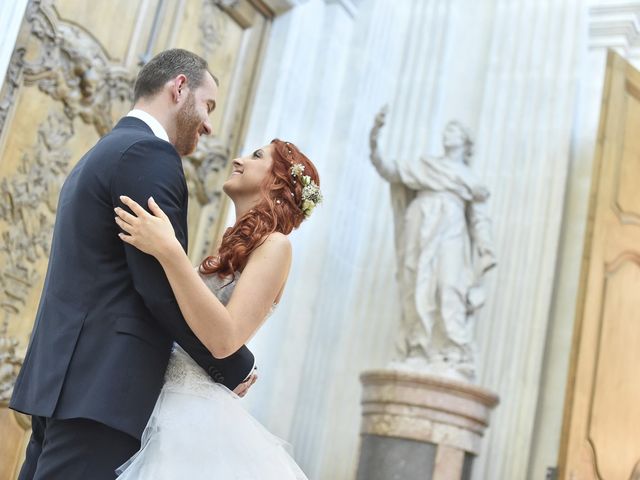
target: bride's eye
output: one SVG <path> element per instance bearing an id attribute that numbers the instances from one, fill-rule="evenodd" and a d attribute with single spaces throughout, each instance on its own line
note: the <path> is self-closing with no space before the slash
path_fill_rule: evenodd
<path id="1" fill-rule="evenodd" d="M 256 150 L 255 152 L 254 150 L 253 157 L 256 158 L 262 158 L 262 150 Z"/>

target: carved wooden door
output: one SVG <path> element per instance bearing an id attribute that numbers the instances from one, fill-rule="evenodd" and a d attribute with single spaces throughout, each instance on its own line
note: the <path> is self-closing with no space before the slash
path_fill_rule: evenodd
<path id="1" fill-rule="evenodd" d="M 268 4 L 286 8 L 287 0 L 112 0 L 101 2 L 78 0 L 31 0 L 0 96 L 0 393 L 0 480 L 13 479 L 22 459 L 28 419 L 15 415 L 5 407 L 26 348 L 44 279 L 57 199 L 62 182 L 75 163 L 131 106 L 132 83 L 141 63 L 163 49 L 174 47 L 186 48 L 204 56 L 221 82 L 219 105 L 213 117 L 214 135 L 202 139 L 196 153 L 183 161 L 191 195 L 189 212 L 190 254 L 193 260 L 200 259 L 211 251 L 224 214 L 221 185 L 228 173 L 229 159 L 239 148 L 266 33 L 275 14 Z"/>
<path id="2" fill-rule="evenodd" d="M 594 164 L 590 203 L 568 385 L 559 466 L 559 479 L 573 479 L 636 480 L 640 478 L 640 383 L 638 373 L 640 366 L 640 181 L 640 73 L 614 52 L 609 52 L 604 89 L 599 134 Z"/>

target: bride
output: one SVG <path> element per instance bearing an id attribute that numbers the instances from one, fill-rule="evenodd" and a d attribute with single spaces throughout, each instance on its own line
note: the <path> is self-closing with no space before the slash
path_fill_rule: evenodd
<path id="1" fill-rule="evenodd" d="M 318 173 L 311 161 L 293 144 L 276 139 L 251 154 L 233 161 L 233 172 L 222 188 L 235 205 L 236 223 L 225 232 L 216 255 L 205 259 L 199 267 L 194 269 L 176 237 L 169 219 L 151 197 L 148 203 L 151 214 L 130 198 L 122 196 L 121 200 L 132 213 L 116 207 L 116 222 L 123 231 L 119 235 L 123 241 L 156 258 L 163 267 L 184 317 L 195 334 L 216 358 L 230 356 L 250 339 L 277 305 L 282 295 L 291 263 L 291 247 L 287 234 L 299 226 L 321 200 Z M 165 383 L 143 434 L 141 449 L 117 470 L 119 480 L 206 479 L 251 479 L 270 480 L 307 479 L 284 448 L 284 442 L 271 435 L 240 404 L 238 395 L 243 395 L 254 380 L 246 382 L 234 393 L 212 379 L 176 344 L 165 377 Z"/>

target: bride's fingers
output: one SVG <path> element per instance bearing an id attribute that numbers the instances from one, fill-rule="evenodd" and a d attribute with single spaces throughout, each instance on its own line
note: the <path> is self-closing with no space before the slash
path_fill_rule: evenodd
<path id="1" fill-rule="evenodd" d="M 118 235 L 122 241 L 123 240 L 126 243 L 136 246 L 135 240 L 130 235 L 122 234 L 124 233 L 119 233 Z"/>
<path id="2" fill-rule="evenodd" d="M 117 216 L 122 220 L 126 222 L 126 223 L 133 224 L 137 221 L 137 217 L 127 212 L 123 209 L 117 206 L 114 210 Z"/>
<path id="3" fill-rule="evenodd" d="M 257 373 L 253 373 L 246 381 L 241 384 L 234 390 L 236 394 L 240 397 L 244 397 L 253 385 L 257 381 L 258 377 Z"/>
<path id="4" fill-rule="evenodd" d="M 250 378 L 246 380 L 242 383 L 237 386 L 233 391 L 234 393 L 240 397 L 243 397 L 247 392 L 250 384 L 251 378 L 250 376 Z"/>
<path id="5" fill-rule="evenodd" d="M 115 220 L 118 226 L 124 231 L 130 234 L 134 231 L 133 226 L 125 222 L 118 217 L 115 217 Z"/>
<path id="6" fill-rule="evenodd" d="M 150 210 L 152 214 L 158 217 L 163 219 L 168 220 L 167 216 L 157 203 L 154 201 L 153 197 L 149 197 L 148 204 Z"/>
<path id="7" fill-rule="evenodd" d="M 239 393 L 238 392 L 238 396 L 243 397 L 248 393 L 249 389 L 249 385 L 245 386 L 243 386 L 243 387 Z"/>
<path id="8" fill-rule="evenodd" d="M 127 205 L 136 216 L 141 218 L 149 214 L 137 202 L 130 198 L 124 195 L 119 197 L 123 204 Z"/>

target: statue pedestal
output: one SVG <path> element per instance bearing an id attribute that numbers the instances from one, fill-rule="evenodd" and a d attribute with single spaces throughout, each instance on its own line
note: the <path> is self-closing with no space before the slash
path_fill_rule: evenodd
<path id="1" fill-rule="evenodd" d="M 491 409 L 497 405 L 498 397 L 490 391 L 469 383 L 404 370 L 376 370 L 362 373 L 361 380 L 363 385 L 361 443 L 357 480 L 465 480 L 470 479 L 473 458 L 479 453 L 481 439 L 488 424 Z"/>

